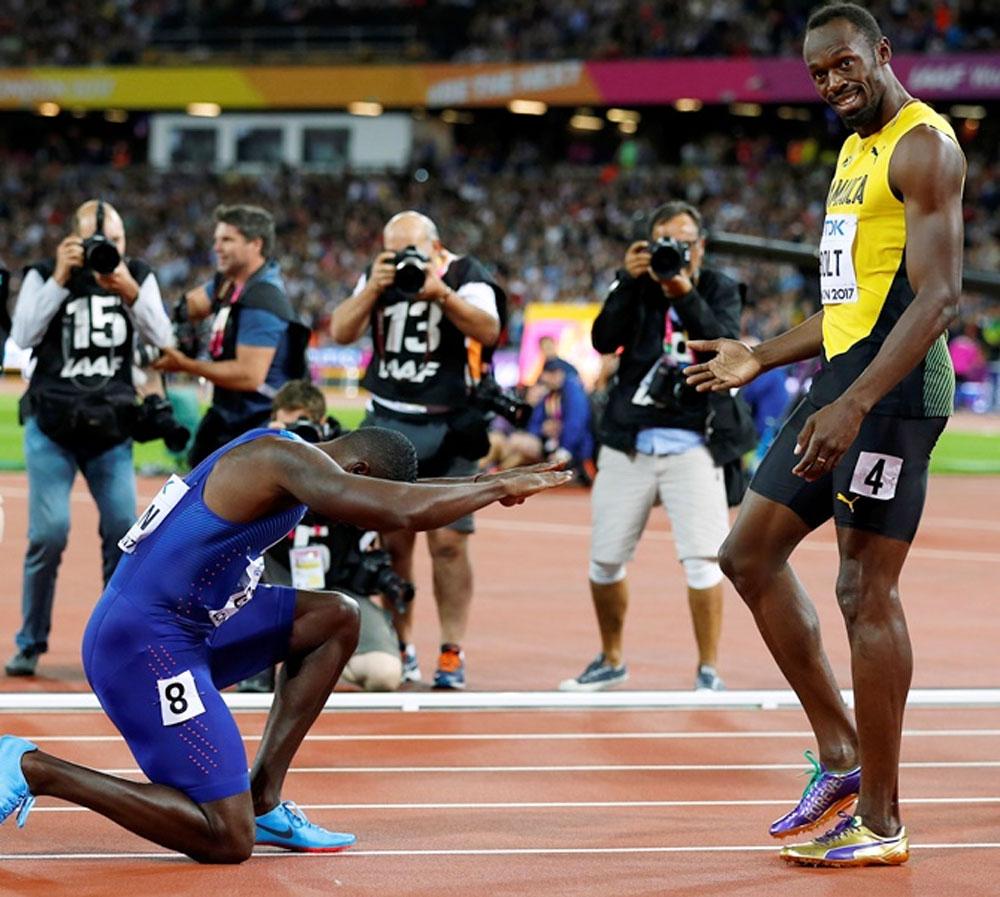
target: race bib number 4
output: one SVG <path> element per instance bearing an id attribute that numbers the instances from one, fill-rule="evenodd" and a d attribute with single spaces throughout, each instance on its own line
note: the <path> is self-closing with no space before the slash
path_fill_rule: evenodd
<path id="1" fill-rule="evenodd" d="M 173 509 L 190 488 L 178 475 L 171 475 L 149 505 L 119 542 L 118 546 L 122 552 L 129 554 L 133 553 L 138 543 L 155 531 L 169 512 Z"/>
<path id="2" fill-rule="evenodd" d="M 852 476 L 849 491 L 875 499 L 887 501 L 894 498 L 903 462 L 901 457 L 861 451 Z"/>
<path id="3" fill-rule="evenodd" d="M 162 722 L 164 726 L 176 725 L 203 714 L 205 710 L 190 670 L 186 670 L 171 678 L 157 680 Z"/>
<path id="4" fill-rule="evenodd" d="M 824 221 L 822 238 L 819 251 L 821 300 L 824 305 L 854 303 L 858 301 L 858 287 L 853 262 L 853 251 L 857 230 L 857 216 L 849 214 L 828 214 Z"/>

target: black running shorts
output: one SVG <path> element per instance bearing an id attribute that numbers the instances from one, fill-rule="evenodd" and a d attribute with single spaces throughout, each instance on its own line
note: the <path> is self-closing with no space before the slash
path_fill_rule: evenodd
<path id="1" fill-rule="evenodd" d="M 788 507 L 814 529 L 833 516 L 837 526 L 859 529 L 910 542 L 916 533 L 925 500 L 930 453 L 947 422 L 946 417 L 910 418 L 871 414 L 864 418 L 857 439 L 833 470 L 812 483 L 791 473 L 801 457 L 793 454 L 797 438 L 806 420 L 820 408 L 807 397 L 794 410 L 766 454 L 749 486 L 755 493 Z"/>

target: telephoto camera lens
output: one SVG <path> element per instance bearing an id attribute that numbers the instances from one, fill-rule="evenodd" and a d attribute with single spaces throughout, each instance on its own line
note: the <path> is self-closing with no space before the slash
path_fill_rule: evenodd
<path id="1" fill-rule="evenodd" d="M 117 268 L 121 261 L 121 256 L 116 246 L 104 236 L 96 234 L 83 242 L 85 266 L 99 274 L 106 275 L 111 273 Z"/>
<path id="2" fill-rule="evenodd" d="M 426 274 L 428 259 L 413 246 L 408 246 L 396 255 L 394 261 L 395 268 L 394 287 L 404 294 L 412 296 L 418 294 L 423 287 L 426 280 Z"/>

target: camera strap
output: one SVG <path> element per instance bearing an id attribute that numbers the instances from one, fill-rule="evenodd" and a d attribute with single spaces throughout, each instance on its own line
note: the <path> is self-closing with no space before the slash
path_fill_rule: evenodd
<path id="1" fill-rule="evenodd" d="M 218 358 L 222 351 L 225 332 L 231 312 L 231 308 L 238 300 L 242 292 L 244 284 L 237 283 L 232 286 L 228 296 L 220 301 L 221 306 L 212 322 L 209 345 L 209 353 L 212 358 Z"/>

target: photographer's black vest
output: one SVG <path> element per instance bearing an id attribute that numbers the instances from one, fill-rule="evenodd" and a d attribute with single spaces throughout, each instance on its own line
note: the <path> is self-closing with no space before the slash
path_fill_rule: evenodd
<path id="1" fill-rule="evenodd" d="M 261 309 L 271 313 L 289 324 L 287 333 L 288 351 L 286 366 L 287 380 L 305 377 L 308 369 L 305 354 L 311 331 L 301 322 L 285 292 L 277 264 L 268 261 L 248 279 L 237 302 L 231 307 L 224 331 L 220 352 L 211 360 L 218 361 L 235 359 L 238 339 L 240 311 L 245 308 Z M 213 406 L 224 410 L 235 419 L 247 412 L 257 411 L 256 407 L 248 407 L 248 396 L 266 396 L 259 404 L 266 411 L 270 406 L 270 397 L 266 393 L 253 393 L 216 386 L 213 393 Z M 231 291 L 222 292 L 225 278 L 220 274 L 216 274 L 213 310 L 215 314 L 229 304 Z"/>
<path id="2" fill-rule="evenodd" d="M 97 395 L 124 400 L 134 400 L 131 364 L 133 356 L 133 323 L 120 296 L 99 286 L 91 272 L 77 268 L 66 284 L 69 294 L 49 324 L 41 341 L 33 350 L 36 365 L 29 384 L 28 393 L 31 397 L 42 394 L 69 403 Z M 125 259 L 129 272 L 140 286 L 151 272 L 150 266 L 140 259 Z M 46 281 L 52 274 L 55 267 L 49 261 L 25 268 L 25 273 L 33 269 Z"/>
<path id="3" fill-rule="evenodd" d="M 447 317 L 438 303 L 408 296 L 391 287 L 384 292 L 372 311 L 370 322 L 374 353 L 361 384 L 375 396 L 395 401 L 453 409 L 464 406 L 467 394 L 466 372 L 467 358 L 466 337 Z M 456 292 L 464 283 L 485 282 L 493 289 L 502 328 L 506 323 L 505 295 L 481 262 L 471 256 L 463 256 L 452 261 L 441 280 Z"/>

